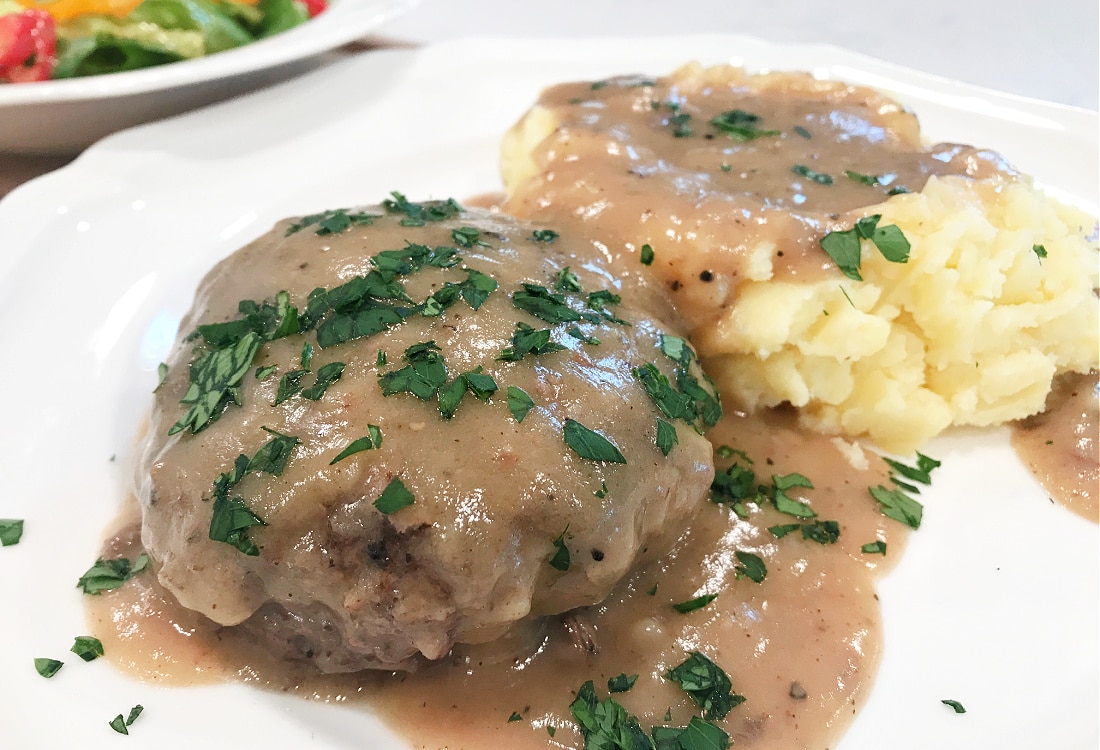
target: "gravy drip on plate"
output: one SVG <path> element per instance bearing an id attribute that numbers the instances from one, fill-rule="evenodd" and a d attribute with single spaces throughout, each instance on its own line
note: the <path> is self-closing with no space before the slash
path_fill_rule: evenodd
<path id="1" fill-rule="evenodd" d="M 441 662 L 413 673 L 368 673 L 326 677 L 255 652 L 241 628 L 224 628 L 179 607 L 147 574 L 118 590 L 89 598 L 91 630 L 104 641 L 107 657 L 141 679 L 163 683 L 188 683 L 236 677 L 276 690 L 291 690 L 316 699 L 365 704 L 417 748 L 568 748 L 581 746 L 567 707 L 585 680 L 594 680 L 600 698 L 607 696 L 606 681 L 622 673 L 640 675 L 632 690 L 614 696 L 648 728 L 656 724 L 684 725 L 697 710 L 678 686 L 661 676 L 698 649 L 727 671 L 736 691 L 748 699 L 720 723 L 740 747 L 828 747 L 842 732 L 865 699 L 881 649 L 880 617 L 873 586 L 876 576 L 901 555 L 906 527 L 879 514 L 866 488 L 886 480 L 873 458 L 873 470 L 856 471 L 829 438 L 797 431 L 787 414 L 748 416 L 731 413 L 709 435 L 715 443 L 745 450 L 753 459 L 758 482 L 769 483 L 772 474 L 803 473 L 816 485 L 803 496 L 823 520 L 838 520 L 842 531 L 836 544 L 824 545 L 802 539 L 797 532 L 776 540 L 766 527 L 799 520 L 752 504 L 747 520 L 708 502 L 670 555 L 633 573 L 599 606 L 576 611 L 567 621 L 553 617 L 495 644 L 457 648 Z M 769 571 L 761 584 L 736 576 L 736 550 L 759 554 Z M 140 544 L 132 521 L 107 547 L 111 555 L 137 555 Z M 683 615 L 671 606 L 703 594 L 718 594 L 713 603 Z M 861 545 L 878 540 L 887 542 L 887 555 L 861 553 Z M 578 639 L 596 647 L 596 654 L 577 646 Z M 732 459 L 718 459 L 723 470 Z"/>
<path id="2" fill-rule="evenodd" d="M 997 176 L 1010 171 L 997 154 L 954 143 L 923 147 L 916 118 L 898 104 L 869 89 L 813 79 L 803 73 L 737 77 L 737 69 L 727 69 L 735 80 L 720 85 L 678 75 L 658 79 L 624 78 L 557 85 L 544 91 L 535 109 L 512 132 L 509 143 L 524 138 L 512 175 L 504 169 L 511 195 L 503 210 L 516 216 L 563 225 L 574 220 L 597 227 L 615 252 L 635 252 L 648 243 L 656 253 L 653 268 L 670 287 L 675 301 L 695 329 L 703 328 L 732 297 L 741 278 L 758 278 L 770 257 L 772 279 L 810 281 L 838 271 L 817 242 L 827 231 L 850 228 L 866 207 L 883 202 L 894 190 L 919 191 L 931 175 Z M 736 112 L 742 129 L 767 132 L 757 137 L 733 136 L 710 123 L 715 117 Z M 554 125 L 541 137 L 548 116 Z"/>
<path id="3" fill-rule="evenodd" d="M 1044 412 L 1014 424 L 1012 432 L 1012 443 L 1017 453 L 1053 500 L 1079 515 L 1094 522 L 1100 521 L 1100 503 L 1097 496 L 1100 483 L 1100 445 L 1098 441 L 1098 390 L 1098 374 L 1095 370 L 1085 374 L 1071 373 L 1059 376 L 1055 381 Z"/>

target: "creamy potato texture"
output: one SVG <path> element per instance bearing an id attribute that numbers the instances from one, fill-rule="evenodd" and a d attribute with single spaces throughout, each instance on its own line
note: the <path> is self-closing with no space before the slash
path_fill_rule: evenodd
<path id="1" fill-rule="evenodd" d="M 516 215 L 593 226 L 620 257 L 637 259 L 648 245 L 653 267 L 688 320 L 712 374 L 749 408 L 789 403 L 799 408 L 805 425 L 830 433 L 866 438 L 889 450 L 907 454 L 950 425 L 995 425 L 1040 411 L 1055 372 L 1086 371 L 1097 364 L 1096 246 L 1095 219 L 1046 197 L 992 153 L 952 144 L 922 145 L 915 116 L 874 91 L 796 74 L 749 75 L 737 68 L 689 65 L 662 79 L 628 78 L 553 86 L 503 141 L 502 171 L 509 196 L 503 209 Z M 864 238 L 860 281 L 843 276 L 821 245 L 823 236 L 849 230 L 869 215 L 880 215 L 879 227 L 897 226 L 911 245 L 907 263 L 889 262 Z"/>

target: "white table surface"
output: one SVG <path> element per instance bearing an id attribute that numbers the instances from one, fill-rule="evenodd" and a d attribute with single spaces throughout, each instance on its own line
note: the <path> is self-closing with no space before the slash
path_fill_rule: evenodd
<path id="1" fill-rule="evenodd" d="M 554 0 L 422 0 L 420 6 L 382 26 L 377 33 L 386 37 L 424 43 L 470 35 L 562 37 L 585 36 L 629 36 L 704 33 L 741 33 L 773 41 L 833 44 L 922 71 L 1007 92 L 1095 110 L 1098 106 L 1100 4 L 1095 0 L 833 0 Z"/>

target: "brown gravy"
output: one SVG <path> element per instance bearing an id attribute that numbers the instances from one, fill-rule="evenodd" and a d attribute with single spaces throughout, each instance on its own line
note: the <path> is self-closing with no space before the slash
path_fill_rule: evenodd
<path id="1" fill-rule="evenodd" d="M 893 190 L 920 191 L 931 175 L 965 175 L 981 179 L 1012 172 L 996 153 L 954 144 L 922 145 L 916 118 L 893 101 L 869 89 L 813 79 L 806 75 L 777 73 L 719 83 L 675 76 L 647 80 L 628 78 L 561 84 L 543 91 L 536 110 L 550 113 L 557 128 L 524 156 L 534 174 L 511 178 L 506 213 L 567 228 L 572 222 L 598 227 L 613 253 L 629 255 L 648 243 L 656 253 L 652 268 L 669 286 L 672 298 L 695 330 L 703 329 L 732 300 L 741 279 L 758 278 L 769 255 L 772 279 L 814 281 L 837 271 L 817 242 L 827 231 L 850 228 L 866 207 L 883 202 Z M 760 118 L 747 126 L 769 134 L 741 140 L 710 124 L 714 117 L 735 112 Z"/>
<path id="2" fill-rule="evenodd" d="M 1100 522 L 1100 504 L 1097 499 L 1100 488 L 1100 445 L 1098 441 L 1098 374 L 1095 370 L 1085 374 L 1071 373 L 1058 377 L 1048 398 L 1046 411 L 1014 424 L 1012 431 L 1012 444 L 1019 456 L 1054 501 L 1092 522 Z"/>
<path id="3" fill-rule="evenodd" d="M 418 748 L 567 748 L 580 746 L 568 708 L 576 690 L 590 678 L 603 698 L 607 679 L 623 673 L 640 675 L 632 691 L 614 696 L 644 725 L 685 725 L 695 709 L 682 691 L 661 676 L 693 650 L 701 650 L 726 670 L 745 701 L 721 723 L 738 747 L 824 747 L 843 732 L 868 691 L 881 648 L 880 618 L 873 583 L 879 572 L 899 557 L 906 535 L 904 526 L 879 514 L 865 488 L 885 480 L 872 456 L 873 471 L 852 470 L 830 439 L 800 432 L 783 416 L 749 417 L 732 414 L 710 434 L 714 442 L 745 450 L 753 459 L 758 481 L 766 483 L 772 474 L 803 473 L 816 484 L 804 497 L 824 520 L 839 520 L 842 534 L 835 545 L 821 545 L 792 534 L 776 540 L 766 527 L 797 520 L 769 508 L 752 510 L 747 520 L 708 503 L 670 556 L 629 576 L 604 604 L 579 613 L 600 651 L 589 655 L 576 646 L 559 620 L 553 619 L 514 636 L 506 643 L 455 651 L 441 663 L 412 674 L 368 673 L 324 677 L 254 652 L 238 629 L 221 627 L 182 608 L 147 575 L 135 579 L 121 589 L 88 599 L 90 624 L 112 662 L 140 679 L 166 684 L 190 684 L 235 677 L 325 700 L 363 703 Z M 756 552 L 767 564 L 768 575 L 760 585 L 736 576 L 734 551 Z M 109 555 L 137 555 L 140 543 L 132 514 L 105 550 Z M 710 605 L 683 615 L 670 606 L 705 593 L 719 594 Z M 878 540 L 887 542 L 887 556 L 860 552 L 861 545 Z M 508 721 L 515 711 L 523 720 Z"/>

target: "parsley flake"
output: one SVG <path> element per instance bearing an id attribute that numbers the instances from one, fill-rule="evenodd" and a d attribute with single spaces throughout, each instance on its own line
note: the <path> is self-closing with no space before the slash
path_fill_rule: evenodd
<path id="1" fill-rule="evenodd" d="M 886 555 L 887 546 L 885 542 L 881 540 L 877 540 L 874 542 L 868 543 L 861 545 L 861 552 L 865 554 L 879 554 Z"/>
<path id="2" fill-rule="evenodd" d="M 509 723 L 515 722 L 522 721 L 523 717 L 519 712 L 512 712 L 508 719 Z"/>
<path id="3" fill-rule="evenodd" d="M 760 583 L 765 579 L 767 571 L 766 566 L 762 559 L 758 555 L 751 553 L 738 550 L 734 552 L 739 564 L 735 566 L 735 575 L 737 579 L 747 578 L 756 583 Z"/>
<path id="4" fill-rule="evenodd" d="M 517 322 L 511 345 L 502 350 L 498 358 L 503 361 L 520 361 L 528 354 L 536 356 L 564 350 L 567 348 L 551 340 L 551 329 L 536 329 L 522 322 Z"/>
<path id="5" fill-rule="evenodd" d="M 568 418 L 564 422 L 563 434 L 565 443 L 582 458 L 594 461 L 625 464 L 626 459 L 615 445 L 603 436 L 575 420 Z"/>
<path id="6" fill-rule="evenodd" d="M 569 569 L 571 561 L 569 550 L 564 540 L 568 530 L 568 526 L 553 542 L 555 550 L 549 561 L 550 566 L 559 571 L 565 572 Z"/>
<path id="7" fill-rule="evenodd" d="M 656 434 L 655 441 L 658 448 L 664 456 L 668 456 L 674 446 L 678 444 L 678 435 L 674 426 L 668 422 L 658 418 L 656 421 Z"/>
<path id="8" fill-rule="evenodd" d="M 819 184 L 826 185 L 832 185 L 834 182 L 833 177 L 828 174 L 816 171 L 803 164 L 796 164 L 791 167 L 792 172 Z"/>
<path id="9" fill-rule="evenodd" d="M 513 293 L 512 297 L 514 306 L 546 322 L 553 324 L 578 321 L 582 320 L 582 315 L 565 304 L 565 299 L 562 295 L 553 293 L 544 287 L 528 283 L 524 283 L 521 290 Z"/>
<path id="10" fill-rule="evenodd" d="M 515 419 L 517 423 L 522 423 L 523 420 L 534 406 L 534 403 L 530 396 L 521 388 L 514 386 L 507 386 L 507 403 L 509 411 Z"/>
<path id="11" fill-rule="evenodd" d="M 860 271 L 862 239 L 870 240 L 885 258 L 890 262 L 907 263 L 911 245 L 897 225 L 877 226 L 882 215 L 876 214 L 858 220 L 852 229 L 827 233 L 819 241 L 820 245 L 834 262 L 845 276 L 857 281 L 863 281 Z"/>
<path id="12" fill-rule="evenodd" d="M 767 137 L 780 135 L 780 131 L 759 128 L 758 126 L 762 118 L 758 115 L 736 108 L 719 114 L 710 120 L 710 124 L 721 132 L 738 141 L 745 142 L 761 137 Z"/>
<path id="13" fill-rule="evenodd" d="M 34 658 L 34 665 L 37 672 L 43 677 L 48 679 L 54 676 L 63 666 L 63 662 L 49 658 Z"/>
<path id="14" fill-rule="evenodd" d="M 99 639 L 88 636 L 78 636 L 74 638 L 74 643 L 70 650 L 86 662 L 90 662 L 104 655 L 104 648 L 102 643 Z"/>
<path id="15" fill-rule="evenodd" d="M 640 262 L 644 265 L 648 266 L 652 264 L 655 258 L 655 255 L 652 247 L 648 243 L 642 245 L 640 249 L 639 256 Z"/>
<path id="16" fill-rule="evenodd" d="M 653 745 L 647 733 L 641 728 L 638 718 L 628 713 L 625 708 L 610 697 L 601 700 L 596 695 L 593 682 L 590 680 L 585 682 L 577 692 L 576 697 L 570 705 L 570 710 L 585 742 L 584 747 L 592 749 L 601 748 L 608 750 L 653 750 Z"/>
<path id="17" fill-rule="evenodd" d="M 558 232 L 548 229 L 535 229 L 532 233 L 532 237 L 535 241 L 549 244 L 555 241 L 559 236 Z"/>
<path id="18" fill-rule="evenodd" d="M 23 534 L 24 526 L 24 520 L 20 519 L 0 519 L 0 546 L 12 546 L 19 543 Z"/>
<path id="19" fill-rule="evenodd" d="M 141 553 L 132 563 L 126 558 L 105 559 L 101 558 L 79 578 L 77 585 L 85 594 L 94 595 L 117 588 L 130 579 L 148 568 L 150 560 L 146 553 Z"/>
<path id="20" fill-rule="evenodd" d="M 686 660 L 666 673 L 665 678 L 678 684 L 704 712 L 704 718 L 710 720 L 719 720 L 725 717 L 731 709 L 745 702 L 745 697 L 732 692 L 732 685 L 730 679 L 720 667 L 699 651 L 692 651 Z"/>
<path id="21" fill-rule="evenodd" d="M 345 368 L 345 364 L 340 362 L 331 362 L 321 367 L 317 372 L 314 384 L 301 390 L 299 395 L 304 398 L 315 401 L 320 400 L 327 391 L 330 386 L 339 381 Z"/>
<path id="22" fill-rule="evenodd" d="M 329 465 L 333 465 L 354 454 L 368 450 L 378 449 L 382 446 L 383 436 L 381 429 L 376 425 L 368 425 L 368 435 L 359 438 L 351 442 L 335 457 L 331 460 Z"/>
<path id="23" fill-rule="evenodd" d="M 319 236 L 338 234 L 354 226 L 368 226 L 382 216 L 369 214 L 362 212 L 353 212 L 346 208 L 338 208 L 325 211 L 303 217 L 286 229 L 285 236 L 289 236 L 309 227 L 316 226 L 315 234 Z"/>
<path id="24" fill-rule="evenodd" d="M 881 180 L 878 176 L 860 173 L 852 170 L 844 170 L 844 175 L 848 178 L 863 185 L 874 186 L 881 184 Z"/>
<path id="25" fill-rule="evenodd" d="M 404 368 L 380 375 L 380 384 L 383 394 L 387 396 L 402 393 L 409 393 L 422 400 L 430 400 L 447 381 L 447 369 L 439 348 L 433 340 L 412 345 L 406 349 L 403 359 L 408 363 Z"/>
<path id="26" fill-rule="evenodd" d="M 452 218 L 462 212 L 463 208 L 452 198 L 440 201 L 427 201 L 420 203 L 409 202 L 406 196 L 394 190 L 388 199 L 383 200 L 382 204 L 387 212 L 402 214 L 407 218 L 401 220 L 401 225 L 413 227 L 424 226 L 426 222 L 432 222 L 441 221 Z"/>
<path id="27" fill-rule="evenodd" d="M 617 676 L 610 678 L 607 683 L 609 693 L 620 693 L 629 691 L 634 685 L 639 676 L 638 674 L 628 675 L 622 673 Z"/>
<path id="28" fill-rule="evenodd" d="M 411 505 L 415 502 L 415 498 L 400 479 L 395 477 L 389 483 L 378 498 L 374 501 L 374 506 L 385 515 L 389 515 Z"/>
<path id="29" fill-rule="evenodd" d="M 959 702 L 955 700 L 949 699 L 944 699 L 940 702 L 948 706 L 953 709 L 956 714 L 962 714 L 966 713 L 965 707 Z"/>
<path id="30" fill-rule="evenodd" d="M 1033 252 L 1041 262 L 1044 258 L 1048 257 L 1048 253 L 1044 245 L 1040 244 L 1033 244 L 1032 249 Z"/>
<path id="31" fill-rule="evenodd" d="M 683 602 L 672 604 L 673 608 L 678 612 L 685 614 L 701 609 L 709 604 L 717 598 L 717 594 L 706 594 Z"/>

